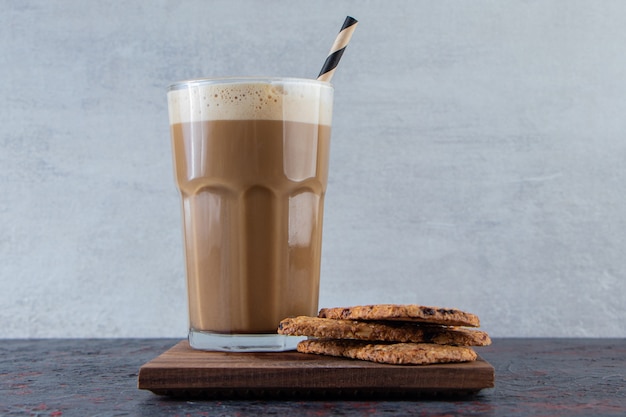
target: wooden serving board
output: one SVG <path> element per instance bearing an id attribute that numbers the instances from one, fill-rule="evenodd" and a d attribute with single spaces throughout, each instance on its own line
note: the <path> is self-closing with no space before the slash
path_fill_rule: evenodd
<path id="1" fill-rule="evenodd" d="M 476 362 L 419 366 L 409 365 L 389 365 L 363 361 L 293 352 L 267 353 L 237 353 L 197 351 L 191 348 L 186 340 L 181 342 L 140 368 L 137 386 L 160 395 L 251 398 L 266 397 L 311 397 L 414 396 L 424 394 L 473 394 L 482 389 L 494 387 L 494 368 L 480 356 Z"/>

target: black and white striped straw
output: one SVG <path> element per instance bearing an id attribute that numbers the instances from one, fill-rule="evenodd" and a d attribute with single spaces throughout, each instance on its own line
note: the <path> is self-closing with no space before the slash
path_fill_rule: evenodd
<path id="1" fill-rule="evenodd" d="M 330 81 L 341 58 L 359 21 L 349 16 L 347 16 L 342 27 L 333 44 L 326 60 L 317 78 L 320 81 L 330 82 Z"/>

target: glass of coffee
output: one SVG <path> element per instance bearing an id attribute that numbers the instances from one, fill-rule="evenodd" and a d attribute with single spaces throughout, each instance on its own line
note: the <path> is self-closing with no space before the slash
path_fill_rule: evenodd
<path id="1" fill-rule="evenodd" d="M 279 321 L 290 316 L 317 315 L 322 234 L 323 203 L 327 185 L 333 90 L 329 83 L 306 79 L 282 78 L 223 78 L 190 80 L 171 85 L 167 93 L 176 182 L 181 195 L 189 313 L 189 343 L 195 349 L 230 351 L 281 351 L 294 349 L 300 338 L 276 334 Z"/>

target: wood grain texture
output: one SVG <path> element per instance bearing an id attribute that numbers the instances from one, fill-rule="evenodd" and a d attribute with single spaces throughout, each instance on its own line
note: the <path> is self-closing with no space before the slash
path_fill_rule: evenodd
<path id="1" fill-rule="evenodd" d="M 151 391 L 137 389 L 137 376 L 140 367 L 179 342 L 175 339 L 76 339 L 0 340 L 0 416 L 52 416 L 73 417 L 96 416 L 150 416 L 223 417 L 246 416 L 265 417 L 288 416 L 333 416 L 352 417 L 375 416 L 455 416 L 524 417 L 539 416 L 562 417 L 582 416 L 623 417 L 626 409 L 626 339 L 506 339 L 496 338 L 491 346 L 480 348 L 480 355 L 495 367 L 496 388 L 484 389 L 474 395 L 451 398 L 447 396 L 442 400 L 433 401 L 427 396 L 402 397 L 400 402 L 395 396 L 366 397 L 362 399 L 328 397 L 309 401 L 298 398 L 259 400 L 242 397 L 226 401 L 197 401 L 154 395 Z"/>
<path id="2" fill-rule="evenodd" d="M 328 395 L 352 396 L 386 394 L 407 395 L 425 393 L 471 393 L 494 386 L 494 368 L 480 357 L 476 362 L 420 366 L 389 365 L 293 352 L 269 353 L 234 353 L 197 351 L 190 348 L 187 341 L 183 341 L 141 367 L 138 378 L 138 387 L 161 395 L 238 396 L 283 396 Z"/>

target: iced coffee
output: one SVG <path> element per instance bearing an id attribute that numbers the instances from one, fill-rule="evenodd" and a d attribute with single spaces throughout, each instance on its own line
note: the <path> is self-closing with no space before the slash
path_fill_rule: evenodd
<path id="1" fill-rule="evenodd" d="M 204 79 L 173 84 L 167 92 L 176 182 L 181 194 L 189 312 L 189 339 L 192 346 L 200 349 L 246 351 L 275 351 L 292 349 L 299 340 L 275 334 L 278 324 L 284 317 L 317 314 L 318 303 L 324 198 L 327 184 L 333 91 L 329 83 L 299 79 Z"/>

